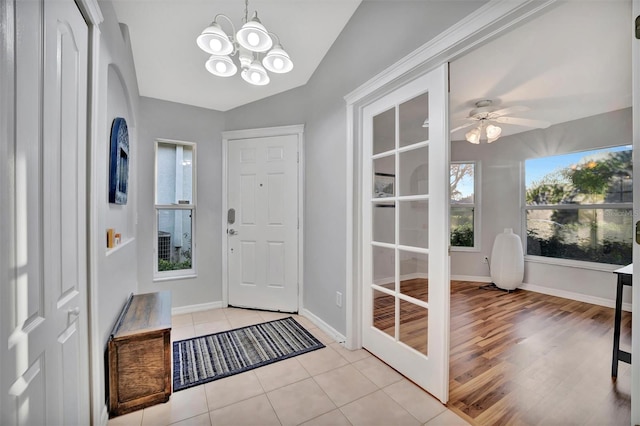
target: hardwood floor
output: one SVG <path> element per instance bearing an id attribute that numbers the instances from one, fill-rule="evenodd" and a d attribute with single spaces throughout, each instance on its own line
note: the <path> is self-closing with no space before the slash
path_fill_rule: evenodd
<path id="1" fill-rule="evenodd" d="M 482 283 L 451 281 L 450 399 L 447 405 L 474 425 L 628 425 L 630 421 L 631 366 L 620 362 L 617 382 L 610 377 L 614 309 L 521 290 L 510 293 L 481 289 Z M 621 349 L 629 350 L 631 342 L 631 313 L 622 313 Z M 381 308 L 387 302 L 385 315 L 376 321 L 377 326 L 388 328 L 389 310 L 388 299 L 383 298 L 374 305 Z M 419 319 L 416 315 L 408 315 L 409 324 L 420 323 L 423 331 L 426 324 L 426 318 Z M 418 347 L 423 335 L 412 333 L 413 347 Z M 414 286 L 415 291 L 427 292 L 426 283 Z M 410 285 L 404 293 L 411 291 Z"/>

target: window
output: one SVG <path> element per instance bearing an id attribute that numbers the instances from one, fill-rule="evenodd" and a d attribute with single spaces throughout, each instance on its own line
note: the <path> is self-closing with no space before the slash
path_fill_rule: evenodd
<path id="1" fill-rule="evenodd" d="M 611 148 L 526 160 L 525 165 L 525 216 L 527 240 L 527 254 L 552 258 L 620 265 L 632 263 L 632 146 L 621 146 Z"/>
<path id="2" fill-rule="evenodd" d="M 450 166 L 450 241 L 451 247 L 461 250 L 478 248 L 478 227 L 476 177 L 476 164 L 472 162 L 453 162 Z"/>
<path id="3" fill-rule="evenodd" d="M 155 215 L 156 238 L 154 275 L 156 279 L 165 279 L 195 275 L 195 219 L 196 201 L 195 170 L 196 148 L 194 143 L 158 140 L 156 144 Z"/>

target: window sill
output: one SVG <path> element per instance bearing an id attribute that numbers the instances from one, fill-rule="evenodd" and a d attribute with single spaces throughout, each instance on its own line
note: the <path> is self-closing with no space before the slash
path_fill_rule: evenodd
<path id="1" fill-rule="evenodd" d="M 112 248 L 106 248 L 106 256 L 109 256 L 121 249 L 135 240 L 136 239 L 132 237 L 124 240 L 119 244 L 116 246 Z"/>
<path id="2" fill-rule="evenodd" d="M 524 262 L 545 264 L 559 266 L 606 272 L 612 272 L 626 265 L 615 265 L 590 262 L 573 260 L 553 258 L 540 256 L 524 255 Z"/>
<path id="3" fill-rule="evenodd" d="M 451 246 L 450 248 L 451 252 L 462 252 L 473 253 L 477 253 L 481 251 L 479 247 L 459 247 Z"/>
<path id="4" fill-rule="evenodd" d="M 191 272 L 183 275 L 161 276 L 157 276 L 153 278 L 153 282 L 158 282 L 173 281 L 180 280 L 197 278 L 197 273 L 193 272 Z"/>

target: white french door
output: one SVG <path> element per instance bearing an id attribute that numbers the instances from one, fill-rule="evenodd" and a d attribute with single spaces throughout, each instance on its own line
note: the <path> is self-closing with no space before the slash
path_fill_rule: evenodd
<path id="1" fill-rule="evenodd" d="M 449 181 L 447 69 L 446 64 L 390 93 L 363 109 L 363 197 L 362 201 L 363 223 L 363 346 L 445 403 L 448 398 L 449 344 L 449 318 L 448 195 Z"/>
<path id="2" fill-rule="evenodd" d="M 298 312 L 298 188 L 298 134 L 234 140 L 228 143 L 227 245 L 228 285 L 228 303 L 233 306 L 288 312 Z"/>

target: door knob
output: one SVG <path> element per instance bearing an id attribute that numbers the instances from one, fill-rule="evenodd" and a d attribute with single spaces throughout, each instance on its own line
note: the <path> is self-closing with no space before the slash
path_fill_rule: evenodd
<path id="1" fill-rule="evenodd" d="M 228 232 L 229 235 L 236 235 L 239 233 L 234 229 L 229 229 Z"/>

